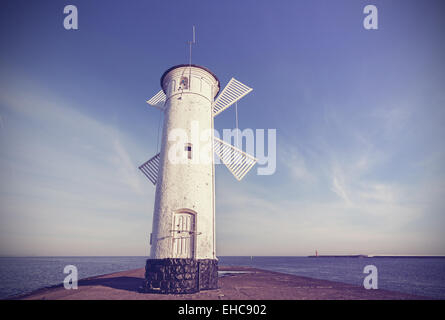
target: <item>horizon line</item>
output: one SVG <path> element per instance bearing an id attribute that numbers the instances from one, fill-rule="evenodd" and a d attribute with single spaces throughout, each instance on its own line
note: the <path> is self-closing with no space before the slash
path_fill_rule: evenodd
<path id="1" fill-rule="evenodd" d="M 319 254 L 318 257 L 352 257 L 359 256 L 371 258 L 376 257 L 441 257 L 445 258 L 445 254 L 323 254 Z M 144 257 L 149 258 L 149 256 L 141 255 L 0 255 L 0 258 L 60 258 L 83 257 Z M 317 257 L 317 256 L 313 255 L 220 255 L 216 257 Z"/>

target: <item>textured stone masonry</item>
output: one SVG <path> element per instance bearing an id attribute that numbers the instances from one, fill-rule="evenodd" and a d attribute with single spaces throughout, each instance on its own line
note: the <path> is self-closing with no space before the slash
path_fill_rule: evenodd
<path id="1" fill-rule="evenodd" d="M 153 293 L 173 294 L 182 293 L 195 293 L 201 290 L 218 289 L 218 267 L 217 260 L 205 259 L 200 260 L 190 259 L 181 259 L 167 258 L 165 259 L 147 259 L 146 264 L 145 279 L 142 288 L 142 292 Z"/>

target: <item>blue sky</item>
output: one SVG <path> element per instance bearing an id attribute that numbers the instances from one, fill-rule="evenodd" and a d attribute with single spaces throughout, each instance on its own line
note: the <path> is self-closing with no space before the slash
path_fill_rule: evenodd
<path id="1" fill-rule="evenodd" d="M 217 255 L 308 255 L 318 249 L 320 254 L 445 254 L 444 219 L 445 175 L 445 72 L 444 7 L 441 1 L 331 1 L 311 0 L 289 1 L 89 1 L 8 1 L 1 2 L 0 20 L 0 255 L 147 255 L 155 189 L 136 168 L 155 154 L 159 112 L 143 102 L 159 90 L 159 78 L 167 68 L 188 61 L 187 41 L 191 39 L 191 25 L 197 26 L 197 43 L 193 51 L 193 62 L 210 68 L 224 85 L 233 76 L 255 89 L 238 104 L 240 128 L 277 129 L 277 169 L 274 175 L 258 176 L 255 168 L 239 183 L 224 166 L 218 166 L 216 179 Z M 63 6 L 75 4 L 79 11 L 79 29 L 68 31 L 63 28 Z M 368 4 L 375 4 L 379 11 L 379 30 L 363 29 L 363 8 Z M 216 129 L 235 127 L 235 113 L 232 107 L 216 118 Z"/>

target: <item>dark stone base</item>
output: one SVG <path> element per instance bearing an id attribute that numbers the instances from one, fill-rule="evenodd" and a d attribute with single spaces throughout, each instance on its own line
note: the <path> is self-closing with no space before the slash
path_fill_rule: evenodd
<path id="1" fill-rule="evenodd" d="M 194 293 L 201 290 L 218 289 L 218 264 L 217 260 L 205 259 L 198 260 L 192 259 L 178 259 L 168 258 L 166 259 L 147 259 L 146 264 L 145 280 L 140 291 L 150 293 L 161 293 L 165 294 L 174 293 Z"/>

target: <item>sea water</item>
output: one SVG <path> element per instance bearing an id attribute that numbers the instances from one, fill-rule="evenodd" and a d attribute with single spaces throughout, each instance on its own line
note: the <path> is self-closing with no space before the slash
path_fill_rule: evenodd
<path id="1" fill-rule="evenodd" d="M 302 257 L 234 257 L 223 256 L 219 258 L 219 264 L 223 266 L 246 266 L 313 278 L 335 281 L 361 286 L 366 275 L 362 272 L 366 265 L 373 265 L 377 267 L 378 273 L 378 288 L 440 299 L 445 299 L 445 258 L 429 257 L 389 257 L 367 258 L 343 257 L 320 257 L 316 258 Z M 144 268 L 146 257 L 0 257 L 0 298 L 4 299 L 11 296 L 25 294 L 44 287 L 61 284 L 66 276 L 63 272 L 65 265 L 73 265 L 77 267 L 79 279 L 121 271 Z"/>
<path id="2" fill-rule="evenodd" d="M 315 258 L 309 257 L 220 257 L 220 265 L 238 265 L 247 266 L 307 277 L 334 281 L 363 286 L 363 281 L 368 274 L 363 273 L 366 265 L 373 265 L 377 268 L 378 288 L 439 299 L 445 299 L 445 257 L 380 257 L 368 258 L 346 257 L 319 257 Z"/>

